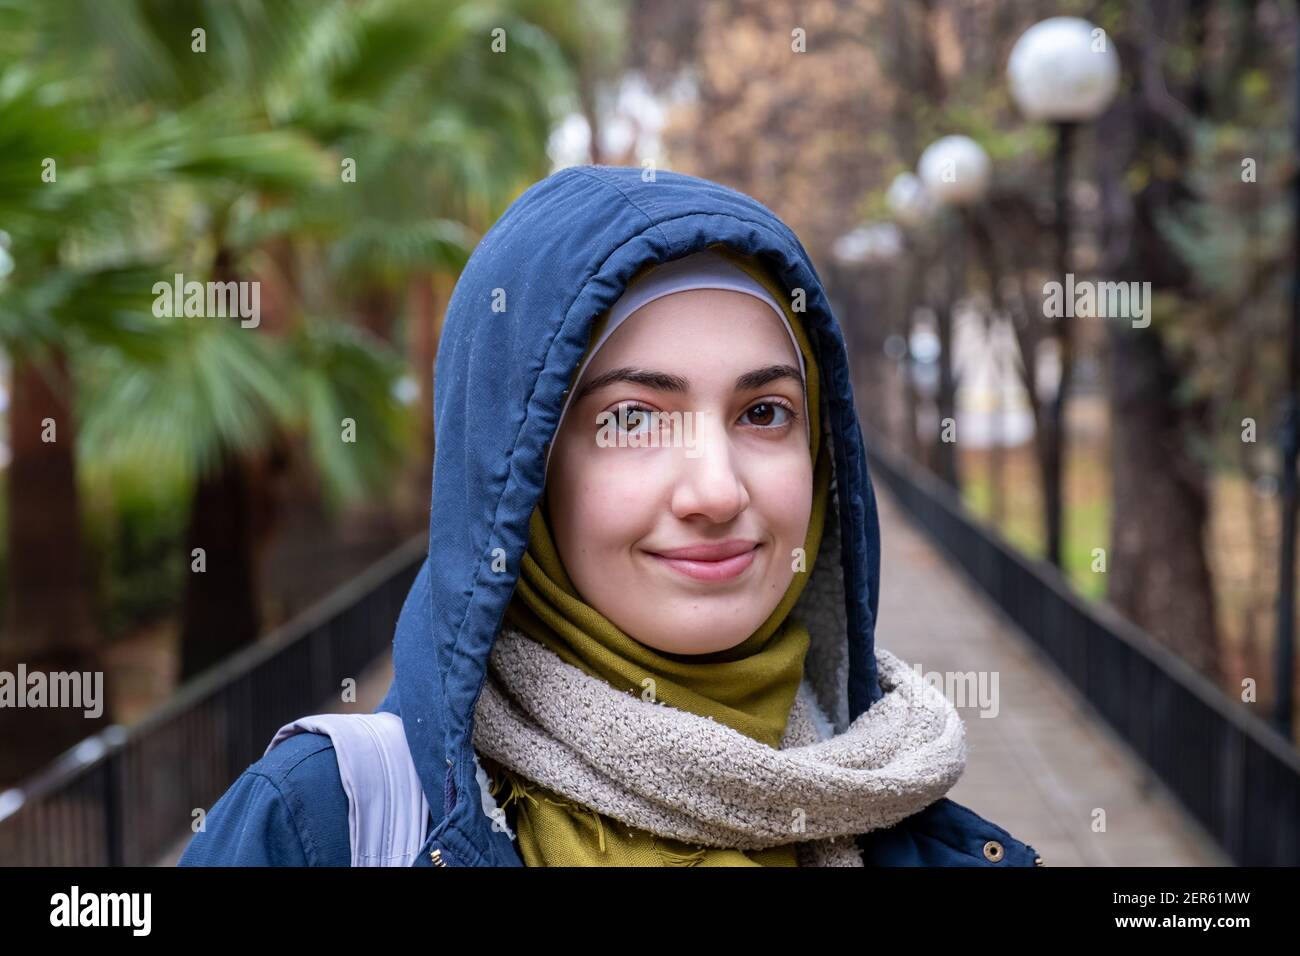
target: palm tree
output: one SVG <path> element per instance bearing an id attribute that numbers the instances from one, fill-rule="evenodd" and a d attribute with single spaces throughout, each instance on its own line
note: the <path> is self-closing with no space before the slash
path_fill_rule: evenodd
<path id="1" fill-rule="evenodd" d="M 84 89 L 12 64 L 0 72 L 0 222 L 5 222 L 13 266 L 0 291 L 0 344 L 12 363 L 13 398 L 8 416 L 12 457 L 6 478 L 8 576 L 4 660 L 25 662 L 33 670 L 102 671 L 82 545 L 77 452 L 95 408 L 77 400 L 84 367 L 112 358 L 144 364 L 159 362 L 176 339 L 150 312 L 150 288 L 160 275 L 168 274 L 171 253 L 159 239 L 170 192 L 195 179 L 212 180 L 238 173 L 269 185 L 294 181 L 316 165 L 318 157 L 298 136 L 226 132 L 207 109 L 148 124 L 132 119 L 98 125 Z M 47 708 L 24 715 L 24 735 L 7 734 L 5 777 L 32 769 L 33 764 L 94 730 L 76 710 Z M 56 162 L 42 167 L 47 154 Z"/>
<path id="2" fill-rule="evenodd" d="M 55 657 L 91 670 L 96 639 L 82 565 L 73 422 L 75 368 L 110 356 L 147 364 L 161 361 L 167 345 L 180 341 L 150 315 L 150 291 L 155 280 L 170 273 L 176 255 L 171 235 L 193 210 L 193 194 L 199 186 L 217 194 L 250 187 L 273 189 L 292 187 L 322 172 L 320 150 L 293 132 L 253 129 L 236 102 L 199 100 L 164 113 L 108 92 L 92 73 L 67 75 L 38 8 L 3 8 L 9 53 L 19 52 L 4 69 L 0 107 L 4 156 L 0 163 L 0 220 L 8 225 L 14 263 L 0 302 L 0 342 L 13 361 L 12 456 L 8 479 L 9 617 L 7 655 Z"/>
<path id="3" fill-rule="evenodd" d="M 423 393 L 420 435 L 432 435 L 430 378 L 440 304 L 434 288 L 448 289 L 478 235 L 523 186 L 544 174 L 551 115 L 570 81 L 565 56 L 583 34 L 580 20 L 546 12 L 550 27 L 563 26 L 564 49 L 521 12 L 532 4 L 515 3 L 486 9 L 463 2 L 245 3 L 234 5 L 136 0 L 112 5 L 77 2 L 74 16 L 25 7 L 23 19 L 31 55 L 52 73 L 86 78 L 78 111 L 93 134 L 81 190 L 101 236 L 124 232 L 136 254 L 136 292 L 175 272 L 227 281 L 262 277 L 282 291 L 262 334 L 214 322 L 150 322 L 139 299 L 120 313 L 125 334 L 73 352 L 85 419 L 80 449 L 94 468 L 147 469 L 194 486 L 185 557 L 202 547 L 207 570 L 185 576 L 183 674 L 196 673 L 255 636 L 260 625 L 256 560 L 277 504 L 271 489 L 290 449 L 305 447 L 322 472 L 332 502 L 355 495 L 384 474 L 403 447 L 404 420 L 389 396 L 398 365 L 376 337 L 353 333 L 339 302 L 395 301 L 405 291 L 416 306 L 408 332 Z M 57 500 L 41 501 L 40 513 L 70 510 L 76 482 L 66 482 Z M 366 440 L 347 446 L 339 438 L 340 419 L 351 417 Z M 11 501 L 11 516 L 31 507 L 31 488 Z M 493 31 L 504 28 L 509 55 L 492 50 Z M 206 30 L 203 54 L 189 45 L 196 23 Z M 339 174 L 345 159 L 355 162 L 355 183 Z M 392 325 L 381 316 L 371 329 L 391 336 Z M 143 195 L 151 196 L 146 223 L 138 220 Z M 67 263 L 51 262 L 52 276 L 66 273 Z M 75 475 L 70 445 L 64 471 Z"/>

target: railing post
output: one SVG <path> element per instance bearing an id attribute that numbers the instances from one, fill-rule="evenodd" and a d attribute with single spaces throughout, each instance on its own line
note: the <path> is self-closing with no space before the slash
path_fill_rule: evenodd
<path id="1" fill-rule="evenodd" d="M 108 753 L 103 766 L 104 776 L 104 792 L 103 807 L 105 822 L 107 861 L 108 866 L 122 866 L 126 864 L 125 858 L 123 814 L 124 802 L 122 764 L 122 751 L 118 749 Z"/>

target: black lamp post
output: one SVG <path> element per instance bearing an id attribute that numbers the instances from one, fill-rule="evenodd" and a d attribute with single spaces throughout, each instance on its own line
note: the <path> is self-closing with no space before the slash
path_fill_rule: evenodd
<path id="1" fill-rule="evenodd" d="M 1053 17 L 1030 26 L 1015 43 L 1006 68 L 1012 96 L 1026 118 L 1053 123 L 1057 133 L 1054 173 L 1056 279 L 1064 284 L 1069 267 L 1068 253 L 1070 233 L 1068 183 L 1071 153 L 1077 126 L 1098 116 L 1112 100 L 1119 86 L 1120 67 L 1117 56 L 1104 31 L 1087 21 L 1077 17 Z M 1046 542 L 1045 556 L 1053 565 L 1062 566 L 1065 435 L 1065 413 L 1073 354 L 1072 309 L 1067 309 L 1054 328 L 1060 363 L 1057 391 L 1041 422 L 1044 432 L 1042 444 Z"/>

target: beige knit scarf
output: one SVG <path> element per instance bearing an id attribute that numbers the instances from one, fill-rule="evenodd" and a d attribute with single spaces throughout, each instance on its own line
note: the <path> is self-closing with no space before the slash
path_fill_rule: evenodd
<path id="1" fill-rule="evenodd" d="M 966 757 L 964 723 L 948 698 L 890 652 L 877 648 L 876 660 L 884 696 L 834 736 L 806 681 L 800 686 L 780 749 L 774 749 L 719 722 L 621 691 L 567 663 L 543 645 L 506 626 L 494 644 L 483 689 L 476 706 L 473 745 L 481 753 L 536 782 L 602 814 L 656 834 L 707 846 L 750 850 L 794 843 L 800 866 L 863 866 L 854 836 L 895 824 L 943 797 L 962 775 Z"/>

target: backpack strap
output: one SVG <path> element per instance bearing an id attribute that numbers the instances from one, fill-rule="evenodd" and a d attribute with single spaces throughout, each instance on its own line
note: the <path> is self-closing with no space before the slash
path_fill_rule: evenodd
<path id="1" fill-rule="evenodd" d="M 408 747 L 400 716 L 379 711 L 371 714 L 321 714 L 300 718 L 280 728 L 268 746 L 266 753 L 294 733 L 311 732 L 329 735 L 335 750 L 342 786 L 349 802 L 349 835 L 353 866 L 412 866 L 427 836 L 430 811 Z"/>

